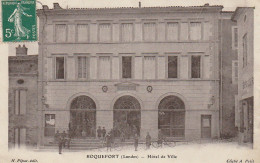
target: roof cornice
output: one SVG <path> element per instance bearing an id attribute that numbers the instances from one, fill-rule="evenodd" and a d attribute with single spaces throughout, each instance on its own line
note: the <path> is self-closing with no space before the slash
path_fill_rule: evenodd
<path id="1" fill-rule="evenodd" d="M 221 12 L 223 8 L 223 6 L 194 6 L 188 7 L 173 6 L 169 7 L 152 7 L 132 8 L 85 8 L 81 8 L 61 9 L 38 9 L 37 12 L 38 16 L 47 15 L 76 15 L 83 14 L 81 15 L 88 14 L 98 15 L 117 14 L 144 14 L 149 13 L 147 14 L 156 13 L 171 13 L 182 12 L 186 13 L 199 12 L 206 12 L 204 13 L 211 12 Z"/>

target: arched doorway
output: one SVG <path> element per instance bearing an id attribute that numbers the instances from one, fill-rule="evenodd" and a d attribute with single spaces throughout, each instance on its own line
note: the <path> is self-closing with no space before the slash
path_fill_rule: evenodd
<path id="1" fill-rule="evenodd" d="M 185 107 L 184 103 L 180 98 L 176 96 L 171 95 L 162 99 L 159 104 L 158 111 L 158 123 L 159 135 L 161 131 L 161 135 L 162 134 L 166 137 L 184 138 L 185 128 Z"/>
<path id="2" fill-rule="evenodd" d="M 94 101 L 89 97 L 84 95 L 76 97 L 71 103 L 70 108 L 70 122 L 69 129 L 72 133 L 72 137 L 95 137 L 96 133 L 96 105 Z"/>
<path id="3" fill-rule="evenodd" d="M 133 137 L 135 135 L 133 134 L 138 134 L 138 136 L 140 136 L 141 116 L 141 108 L 140 104 L 136 98 L 128 95 L 127 95 L 120 97 L 115 103 L 113 109 L 114 110 L 113 117 L 113 127 L 115 131 L 115 137 L 119 137 L 123 135 L 122 134 L 127 138 Z"/>

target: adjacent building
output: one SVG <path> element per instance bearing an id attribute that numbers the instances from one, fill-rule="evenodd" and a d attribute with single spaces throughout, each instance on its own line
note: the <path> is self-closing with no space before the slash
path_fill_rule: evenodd
<path id="1" fill-rule="evenodd" d="M 253 45 L 254 39 L 254 8 L 251 7 L 243 8 L 240 7 L 236 9 L 235 13 L 232 18 L 237 24 L 238 33 L 237 31 L 238 56 L 238 98 L 239 106 L 237 110 L 237 117 L 236 115 L 237 120 L 236 124 L 239 130 L 239 137 L 241 142 L 249 142 L 253 143 L 253 139 L 254 105 L 254 51 L 254 43 Z"/>
<path id="2" fill-rule="evenodd" d="M 38 69 L 38 55 L 27 55 L 27 49 L 24 45 L 22 46 L 19 45 L 16 49 L 16 56 L 10 56 L 8 61 L 9 65 L 9 97 L 8 101 L 9 105 L 8 109 L 9 113 L 8 142 L 9 147 L 32 146 L 36 146 L 38 142 L 38 138 L 37 134 L 38 130 L 37 112 L 38 113 L 37 89 Z"/>

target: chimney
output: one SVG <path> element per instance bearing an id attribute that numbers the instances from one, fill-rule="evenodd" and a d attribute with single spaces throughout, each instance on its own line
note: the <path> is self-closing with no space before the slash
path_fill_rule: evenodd
<path id="1" fill-rule="evenodd" d="M 60 3 L 53 3 L 53 8 L 56 9 L 62 9 L 59 4 Z"/>
<path id="2" fill-rule="evenodd" d="M 48 10 L 50 8 L 46 5 L 41 6 L 43 7 L 43 10 Z"/>
<path id="3" fill-rule="evenodd" d="M 139 2 L 139 8 L 141 8 L 141 2 Z"/>
<path id="4" fill-rule="evenodd" d="M 27 54 L 28 48 L 24 46 L 26 45 L 23 45 L 22 48 L 20 44 L 17 48 L 16 46 L 16 56 L 27 56 Z"/>

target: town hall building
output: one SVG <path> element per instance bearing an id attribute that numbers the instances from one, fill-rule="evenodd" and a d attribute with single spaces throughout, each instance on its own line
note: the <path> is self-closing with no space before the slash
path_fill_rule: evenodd
<path id="1" fill-rule="evenodd" d="M 222 54 L 224 43 L 231 47 L 233 43 L 233 27 L 237 24 L 230 19 L 234 12 L 226 13 L 222 11 L 223 6 L 212 6 L 207 3 L 203 6 L 181 7 L 156 7 L 116 8 L 82 9 L 78 8 L 64 9 L 60 7 L 58 3 L 54 3 L 54 8 L 50 9 L 45 5 L 37 12 L 39 19 L 39 43 L 37 83 L 37 108 L 37 133 L 34 137 L 40 145 L 52 142 L 57 131 L 61 132 L 73 129 L 73 138 L 96 138 L 98 127 L 104 128 L 108 131 L 114 129 L 115 137 L 119 138 L 122 134 L 131 137 L 136 133 L 142 141 L 148 132 L 155 141 L 159 134 L 163 134 L 168 140 L 179 141 L 187 141 L 205 139 L 214 139 L 231 130 L 236 130 L 234 117 L 234 122 L 224 116 L 235 114 L 235 97 L 237 93 L 237 65 L 237 54 L 235 50 L 224 64 L 226 54 Z M 224 101 L 225 90 L 230 94 L 230 100 Z M 236 82 L 221 82 L 223 75 L 227 81 L 236 80 Z M 229 67 L 227 71 L 221 73 L 224 66 Z M 223 25 L 224 19 L 228 20 L 227 26 Z M 226 37 L 230 37 L 228 42 L 222 42 Z M 224 35 L 226 26 L 228 35 Z"/>

